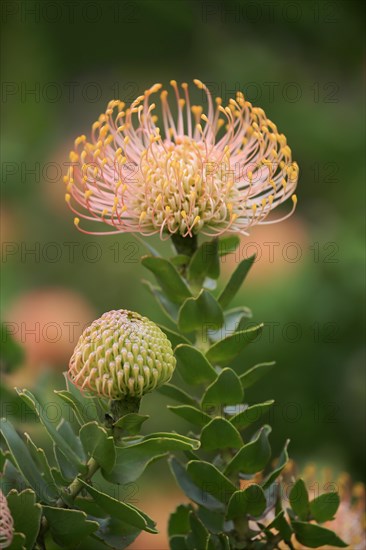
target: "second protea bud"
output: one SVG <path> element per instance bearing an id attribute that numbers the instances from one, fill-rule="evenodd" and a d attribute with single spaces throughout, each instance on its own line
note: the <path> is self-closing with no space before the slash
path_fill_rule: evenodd
<path id="1" fill-rule="evenodd" d="M 166 336 L 155 323 L 137 313 L 126 310 L 112 310 L 93 322 L 82 334 L 71 358 L 68 373 L 71 382 L 91 395 L 117 400 L 128 398 L 139 398 L 170 380 L 176 363 L 170 342 Z"/>
<path id="2" fill-rule="evenodd" d="M 13 538 L 13 519 L 10 511 L 8 505 L 7 500 L 5 496 L 0 489 L 0 547 L 1 549 L 9 547 L 11 545 Z"/>

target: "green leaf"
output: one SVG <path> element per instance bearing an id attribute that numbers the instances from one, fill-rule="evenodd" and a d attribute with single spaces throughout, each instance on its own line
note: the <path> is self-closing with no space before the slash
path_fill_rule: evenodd
<path id="1" fill-rule="evenodd" d="M 187 466 L 187 472 L 197 486 L 202 490 L 203 494 L 208 493 L 221 502 L 228 504 L 229 501 L 232 495 L 236 490 L 236 488 L 227 477 L 223 474 L 211 463 L 203 461 L 194 460 L 189 462 Z"/>
<path id="2" fill-rule="evenodd" d="M 98 518 L 99 528 L 92 536 L 93 538 L 93 545 L 98 544 L 94 550 L 99 550 L 99 548 L 112 548 L 115 550 L 123 550 L 129 547 L 141 532 L 141 530 L 130 525 L 113 517 L 101 518 L 103 519 Z M 93 550 L 93 546 L 90 545 L 90 538 L 84 541 L 85 548 L 89 550 Z"/>
<path id="3" fill-rule="evenodd" d="M 82 424 L 95 420 L 100 421 L 104 420 L 104 412 L 101 410 L 100 401 L 98 398 L 92 398 L 81 393 L 77 386 L 74 385 L 70 380 L 66 372 L 63 373 L 64 376 L 68 394 L 72 394 L 70 396 L 65 393 L 62 394 L 66 396 L 73 402 L 74 406 L 74 411 L 78 409 L 80 416 L 83 420 Z"/>
<path id="4" fill-rule="evenodd" d="M 242 350 L 255 340 L 262 330 L 264 324 L 261 324 L 256 326 L 230 335 L 214 343 L 209 349 L 206 354 L 207 358 L 212 364 L 226 366 L 239 355 Z"/>
<path id="5" fill-rule="evenodd" d="M 56 444 L 59 449 L 71 463 L 75 465 L 81 472 L 86 472 L 86 466 L 81 462 L 80 458 L 74 450 L 55 427 L 55 425 L 48 419 L 46 410 L 28 390 L 25 389 L 21 391 L 17 390 L 19 395 L 37 414 L 41 422 L 46 429 L 53 442 Z"/>
<path id="6" fill-rule="evenodd" d="M 1 480 L 1 475 L 3 472 L 6 460 L 6 455 L 3 449 L 1 447 L 0 450 L 0 478 Z"/>
<path id="7" fill-rule="evenodd" d="M 234 519 L 245 516 L 247 514 L 256 517 L 261 516 L 264 512 L 266 508 L 266 498 L 263 490 L 258 484 L 253 484 L 245 489 L 236 491 L 232 496 L 228 504 L 227 519 Z"/>
<path id="8" fill-rule="evenodd" d="M 69 422 L 62 418 L 57 426 L 56 430 L 64 440 L 69 446 L 69 447 L 73 449 L 78 457 L 83 463 L 86 462 L 87 457 L 79 437 L 75 434 L 74 430 Z"/>
<path id="9" fill-rule="evenodd" d="M 240 375 L 240 380 L 242 385 L 244 389 L 246 389 L 252 386 L 272 369 L 275 364 L 274 360 L 273 362 L 268 362 L 259 364 L 251 368 L 247 371 L 244 374 Z"/>
<path id="10" fill-rule="evenodd" d="M 231 475 L 234 473 L 242 472 L 244 474 L 253 474 L 262 470 L 266 465 L 271 455 L 271 449 L 268 440 L 268 434 L 270 430 L 269 426 L 264 426 L 257 435 L 254 440 L 242 447 L 236 454 L 225 468 L 225 475 Z"/>
<path id="11" fill-rule="evenodd" d="M 193 438 L 173 432 L 155 432 L 144 436 L 143 441 L 153 440 L 157 440 L 161 439 L 179 441 L 189 446 L 191 449 L 196 450 L 200 447 L 200 443 L 197 439 Z M 188 448 L 185 450 L 189 450 Z"/>
<path id="12" fill-rule="evenodd" d="M 103 510 L 93 499 L 88 496 L 87 497 L 78 495 L 74 500 L 74 503 L 76 507 L 84 512 L 88 515 L 97 518 L 103 518 L 108 517 L 108 513 Z"/>
<path id="13" fill-rule="evenodd" d="M 170 468 L 178 484 L 188 498 L 200 505 L 211 510 L 223 510 L 223 504 L 207 492 L 203 492 L 201 488 L 197 485 L 189 474 L 184 466 L 173 457 L 169 461 Z"/>
<path id="14" fill-rule="evenodd" d="M 347 547 L 348 545 L 344 542 L 332 531 L 317 525 L 303 522 L 293 521 L 292 526 L 295 532 L 296 538 L 301 544 L 311 548 L 316 548 L 324 545 L 328 545 L 334 547 Z"/>
<path id="15" fill-rule="evenodd" d="M 200 439 L 201 441 L 201 446 L 203 450 L 210 451 L 229 448 L 240 448 L 243 444 L 242 438 L 234 426 L 227 420 L 221 417 L 215 417 L 202 430 Z"/>
<path id="16" fill-rule="evenodd" d="M 203 354 L 197 349 L 190 345 L 182 344 L 175 349 L 175 355 L 177 359 L 177 368 L 179 373 L 185 382 L 190 385 L 198 385 L 204 383 L 211 382 L 217 378 L 217 374 L 215 370 L 211 365 Z"/>
<path id="17" fill-rule="evenodd" d="M 201 550 L 206 550 L 207 546 L 209 535 L 208 531 L 201 521 L 196 515 L 193 511 L 190 514 L 189 519 L 191 530 L 190 534 L 188 536 L 188 540 L 193 542 L 194 548 L 198 548 Z"/>
<path id="18" fill-rule="evenodd" d="M 108 435 L 105 429 L 93 421 L 85 425 L 80 429 L 79 436 L 85 451 L 89 456 L 94 458 L 103 469 L 107 472 L 111 471 L 116 461 L 116 453 L 113 438 Z"/>
<path id="19" fill-rule="evenodd" d="M 192 505 L 179 505 L 176 509 L 170 516 L 168 526 L 168 532 L 169 538 L 176 535 L 184 535 L 188 533 L 190 529 L 189 516 L 192 509 Z"/>
<path id="20" fill-rule="evenodd" d="M 223 326 L 224 318 L 222 308 L 211 293 L 206 290 L 202 289 L 196 298 L 192 297 L 185 300 L 179 311 L 178 318 L 178 326 L 181 331 L 187 333 L 197 330 L 203 335 L 207 333 L 205 332 L 211 327 Z"/>
<path id="21" fill-rule="evenodd" d="M 43 502 L 52 502 L 57 496 L 56 488 L 46 483 L 34 462 L 26 445 L 20 437 L 10 422 L 3 417 L 0 421 L 0 425 L 1 431 L 17 468 L 31 488 L 35 491 L 39 498 Z"/>
<path id="22" fill-rule="evenodd" d="M 251 424 L 263 418 L 268 409 L 274 404 L 274 400 L 270 400 L 265 402 L 247 407 L 246 409 L 241 412 L 230 418 L 230 422 L 239 430 L 243 430 L 244 429 Z"/>
<path id="23" fill-rule="evenodd" d="M 57 465 L 61 473 L 62 478 L 66 479 L 69 484 L 79 474 L 78 470 L 72 463 L 68 461 L 64 455 L 59 449 L 56 444 L 53 444 L 53 449 Z"/>
<path id="24" fill-rule="evenodd" d="M 289 497 L 290 504 L 292 509 L 299 518 L 303 520 L 307 520 L 310 512 L 308 492 L 305 485 L 304 481 L 302 479 L 298 479 L 295 483 L 290 492 Z"/>
<path id="25" fill-rule="evenodd" d="M 217 378 L 207 389 L 202 398 L 202 407 L 209 407 L 217 405 L 234 405 L 242 402 L 244 396 L 242 387 L 239 379 L 235 372 L 231 369 L 227 368 L 222 370 Z"/>
<path id="26" fill-rule="evenodd" d="M 183 279 L 179 274 L 176 268 L 166 259 L 156 257 L 146 256 L 142 258 L 141 263 L 154 274 L 161 288 L 169 300 L 174 303 L 180 304 L 187 298 L 191 297 L 191 293 Z"/>
<path id="27" fill-rule="evenodd" d="M 157 389 L 158 392 L 165 396 L 170 398 L 183 404 L 190 405 L 194 407 L 197 406 L 197 401 L 190 396 L 185 392 L 179 388 L 172 384 L 164 384 Z"/>
<path id="28" fill-rule="evenodd" d="M 25 355 L 23 348 L 20 345 L 13 337 L 6 323 L 1 322 L 0 327 L 1 349 L 0 364 L 0 369 L 6 372 L 11 372 L 17 368 L 23 362 Z"/>
<path id="29" fill-rule="evenodd" d="M 321 495 L 310 502 L 310 510 L 312 517 L 319 523 L 323 523 L 332 520 L 338 509 L 340 503 L 340 499 L 338 493 L 334 492 L 328 492 Z"/>
<path id="30" fill-rule="evenodd" d="M 189 264 L 190 260 L 190 256 L 189 256 L 185 254 L 178 254 L 174 256 L 169 258 L 169 260 L 173 265 L 177 267 L 186 266 Z"/>
<path id="31" fill-rule="evenodd" d="M 170 550 L 190 550 L 188 546 L 187 545 L 185 536 L 181 535 L 176 535 L 172 537 L 171 538 L 169 542 L 170 548 Z"/>
<path id="32" fill-rule="evenodd" d="M 283 510 L 281 510 L 276 516 L 272 522 L 268 525 L 267 529 L 270 530 L 274 529 L 278 530 L 281 535 L 286 542 L 291 540 L 292 535 L 293 533 L 292 529 L 288 523 L 285 518 L 285 515 Z"/>
<path id="33" fill-rule="evenodd" d="M 169 300 L 161 290 L 157 287 L 151 284 L 151 282 L 146 280 L 142 280 L 141 282 L 154 298 L 160 308 L 166 316 L 171 322 L 175 324 L 177 322 L 179 310 L 179 306 Z"/>
<path id="34" fill-rule="evenodd" d="M 115 422 L 113 426 L 118 428 L 132 435 L 136 435 L 140 433 L 142 424 L 151 417 L 148 415 L 142 415 L 135 413 L 128 413 L 120 418 L 117 422 Z"/>
<path id="35" fill-rule="evenodd" d="M 229 235 L 231 236 L 224 237 L 219 239 L 219 251 L 218 249 L 219 256 L 225 256 L 232 253 L 236 250 L 240 243 L 240 238 L 236 235 Z"/>
<path id="36" fill-rule="evenodd" d="M 42 508 L 40 504 L 36 503 L 36 494 L 28 488 L 20 493 L 13 489 L 7 494 L 7 501 L 14 523 L 14 532 L 24 533 L 25 539 L 24 546 L 27 550 L 31 550 L 34 546 L 39 530 L 42 512 Z"/>
<path id="37" fill-rule="evenodd" d="M 224 529 L 224 521 L 225 517 L 224 514 L 213 510 L 210 510 L 200 505 L 196 511 L 199 518 L 209 531 L 216 534 L 221 533 Z"/>
<path id="38" fill-rule="evenodd" d="M 197 408 L 193 407 L 189 405 L 179 405 L 177 406 L 168 406 L 169 411 L 170 410 L 188 422 L 201 427 L 205 426 L 211 419 L 211 417 L 201 410 Z"/>
<path id="39" fill-rule="evenodd" d="M 54 390 L 55 395 L 56 395 L 71 407 L 80 426 L 81 426 L 86 422 L 90 421 L 90 419 L 87 419 L 85 416 L 82 404 L 75 398 L 73 394 L 65 390 L 60 391 Z"/>
<path id="40" fill-rule="evenodd" d="M 104 477 L 109 481 L 121 484 L 132 482 L 139 478 L 149 464 L 159 458 L 164 457 L 168 452 L 189 450 L 198 448 L 199 442 L 195 440 L 175 434 L 159 434 L 157 437 L 152 435 L 140 442 L 124 447 L 116 447 L 116 462 L 114 467 L 111 472 L 102 472 Z"/>
<path id="41" fill-rule="evenodd" d="M 87 491 L 93 498 L 96 503 L 106 512 L 113 517 L 131 525 L 139 529 L 144 530 L 150 533 L 157 533 L 155 526 L 157 524 L 142 511 L 131 505 L 120 501 L 96 489 L 81 479 L 80 481 Z"/>
<path id="42" fill-rule="evenodd" d="M 27 433 L 25 431 L 24 435 L 26 439 L 26 443 L 31 454 L 35 461 L 39 466 L 42 475 L 47 483 L 47 484 L 57 486 L 57 484 L 50 466 L 45 453 L 42 448 L 38 448 Z M 56 496 L 56 490 L 55 492 L 55 498 Z"/>
<path id="43" fill-rule="evenodd" d="M 262 484 L 263 489 L 267 489 L 277 478 L 279 476 L 286 465 L 289 459 L 287 449 L 289 444 L 289 440 L 287 440 L 280 456 L 276 467 L 274 471 L 269 474 Z"/>
<path id="44" fill-rule="evenodd" d="M 86 514 L 82 511 L 47 506 L 43 506 L 43 512 L 48 522 L 51 534 L 56 543 L 62 546 L 73 548 L 75 548 L 75 540 L 79 543 L 89 535 L 97 530 L 99 526 L 97 522 L 88 520 Z"/>
<path id="45" fill-rule="evenodd" d="M 250 309 L 246 307 L 238 307 L 224 312 L 224 322 L 222 327 L 212 327 L 208 332 L 210 339 L 214 342 L 222 339 L 227 335 L 244 330 L 247 320 L 252 317 L 252 313 Z"/>
<path id="46" fill-rule="evenodd" d="M 14 532 L 12 542 L 10 547 L 10 550 L 23 550 L 27 547 L 25 547 L 26 541 L 24 533 Z"/>
<path id="47" fill-rule="evenodd" d="M 202 244 L 195 252 L 192 257 L 188 270 L 188 279 L 200 287 L 201 287 L 206 277 L 213 279 L 217 279 L 220 274 L 220 265 L 218 253 L 218 239 L 214 239 L 211 241 L 202 243 Z"/>
<path id="48" fill-rule="evenodd" d="M 159 328 L 165 333 L 171 343 L 173 348 L 174 348 L 180 344 L 190 344 L 190 341 L 184 336 L 160 324 L 158 324 Z"/>
<path id="49" fill-rule="evenodd" d="M 236 294 L 240 288 L 249 271 L 255 260 L 255 255 L 241 261 L 236 269 L 231 276 L 226 286 L 221 293 L 219 297 L 219 302 L 224 310 L 227 307 Z"/>

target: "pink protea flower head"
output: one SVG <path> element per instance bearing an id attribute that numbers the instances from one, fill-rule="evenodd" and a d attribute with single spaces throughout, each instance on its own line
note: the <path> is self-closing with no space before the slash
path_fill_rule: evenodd
<path id="1" fill-rule="evenodd" d="M 221 98 L 213 99 L 209 90 L 200 80 L 194 80 L 194 84 L 206 93 L 208 109 L 205 114 L 202 107 L 190 104 L 188 85 L 183 83 L 180 89 L 175 81 L 171 81 L 176 104 L 177 116 L 173 116 L 168 99 L 168 91 L 156 84 L 147 90 L 128 107 L 122 101 L 112 100 L 105 111 L 93 125 L 90 140 L 84 134 L 75 140 L 75 148 L 70 154 L 71 165 L 64 179 L 67 187 L 66 201 L 76 215 L 75 224 L 84 233 L 101 234 L 79 227 L 80 217 L 109 225 L 113 233 L 138 232 L 144 235 L 160 233 L 161 237 L 176 234 L 186 237 L 202 232 L 207 235 L 218 235 L 226 231 L 246 234 L 250 226 L 281 221 L 291 214 L 296 204 L 295 190 L 298 177 L 298 165 L 294 162 L 286 138 L 266 116 L 261 108 L 253 107 L 240 92 L 225 107 Z M 292 196 L 292 210 L 280 219 L 269 219 L 271 211 Z M 160 91 L 160 105 L 152 101 L 153 96 Z M 154 114 L 158 108 L 160 115 Z"/>
<path id="2" fill-rule="evenodd" d="M 144 395 L 170 380 L 176 363 L 170 342 L 166 336 L 155 323 L 137 313 L 124 310 L 114 310 L 104 314 L 87 328 L 80 337 L 70 361 L 68 375 L 71 382 L 91 395 L 109 398 L 115 400 L 130 397 L 140 398 Z"/>
<path id="3" fill-rule="evenodd" d="M 13 538 L 13 519 L 10 511 L 8 505 L 7 500 L 5 496 L 0 489 L 0 547 L 1 549 L 9 547 L 11 545 Z"/>

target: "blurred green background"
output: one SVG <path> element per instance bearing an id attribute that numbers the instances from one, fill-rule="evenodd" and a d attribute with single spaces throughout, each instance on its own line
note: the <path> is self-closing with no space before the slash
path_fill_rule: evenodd
<path id="1" fill-rule="evenodd" d="M 363 180 L 364 132 L 362 90 L 363 6 L 359 1 L 225 1 L 156 0 L 44 2 L 2 1 L 2 274 L 2 315 L 26 349 L 25 361 L 6 381 L 8 385 L 50 386 L 50 370 L 52 383 L 62 387 L 62 373 L 82 326 L 106 310 L 125 307 L 163 321 L 162 315 L 139 281 L 145 274 L 137 261 L 144 249 L 131 235 L 96 237 L 78 234 L 64 200 L 62 177 L 75 136 L 87 132 L 113 96 L 129 102 L 155 82 L 188 81 L 198 77 L 226 101 L 239 88 L 254 105 L 261 106 L 284 134 L 300 167 L 297 213 L 287 222 L 264 229 L 254 228 L 249 238 L 242 240 L 241 255 L 222 264 L 225 277 L 241 258 L 257 249 L 260 255 L 235 305 L 245 304 L 253 309 L 255 320 L 268 323 L 261 340 L 251 345 L 241 358 L 239 368 L 275 358 L 278 370 L 250 394 L 250 401 L 275 398 L 272 441 L 276 452 L 290 436 L 292 456 L 302 465 L 310 460 L 362 477 L 364 458 L 365 390 L 362 304 L 364 283 L 363 244 Z M 184 429 L 167 410 L 160 396 L 147 396 L 144 408 L 156 413 L 148 428 Z M 163 247 L 154 237 L 153 246 Z M 5 411 L 15 416 L 17 408 Z"/>

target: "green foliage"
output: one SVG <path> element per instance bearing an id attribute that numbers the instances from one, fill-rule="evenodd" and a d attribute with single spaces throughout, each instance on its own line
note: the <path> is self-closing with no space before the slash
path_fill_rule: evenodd
<path id="1" fill-rule="evenodd" d="M 163 386 L 159 391 L 180 404 L 169 406 L 169 410 L 189 422 L 201 444 L 193 456 L 186 452 L 187 462 L 172 457 L 169 461 L 172 473 L 181 489 L 194 505 L 181 506 L 172 514 L 169 526 L 170 548 L 180 550 L 199 548 L 207 550 L 254 549 L 276 548 L 281 540 L 292 548 L 291 538 L 295 536 L 300 542 L 305 538 L 318 547 L 323 539 L 336 541 L 338 537 L 330 539 L 318 525 L 305 523 L 311 519 L 322 522 L 333 517 L 338 503 L 338 495 L 324 495 L 309 503 L 305 486 L 300 479 L 290 493 L 291 515 L 285 511 L 279 494 L 275 503 L 269 496 L 278 490 L 281 474 L 288 461 L 287 440 L 273 470 L 268 467 L 271 459 L 271 449 L 268 438 L 271 428 L 263 423 L 264 417 L 273 404 L 273 400 L 250 405 L 246 402 L 248 390 L 272 370 L 275 362 L 267 362 L 234 371 L 230 365 L 260 335 L 263 325 L 247 325 L 252 313 L 245 307 L 227 308 L 235 297 L 254 262 L 254 257 L 242 260 L 222 290 L 216 294 L 214 281 L 219 277 L 220 258 L 235 250 L 239 243 L 237 236 L 213 240 L 198 247 L 189 261 L 185 258 L 180 265 L 180 276 L 189 289 L 191 296 L 185 297 L 180 293 L 180 309 L 169 316 L 175 328 L 166 333 L 176 347 L 177 370 L 184 382 L 195 389 L 193 398 L 174 385 Z M 161 292 L 169 283 L 168 268 L 165 274 L 154 272 Z M 251 429 L 256 422 L 261 422 L 263 426 L 244 441 L 243 432 Z M 261 533 L 260 540 L 254 540 L 258 533 L 249 528 L 249 519 L 256 522 Z M 265 518 L 270 509 L 276 512 L 271 523 Z M 240 489 L 240 478 L 250 482 L 247 488 Z M 191 342 L 180 342 L 181 333 L 185 333 Z M 310 533 L 304 532 L 302 526 L 310 526 Z M 254 476 L 259 476 L 260 482 L 253 483 Z M 164 298 L 174 302 L 168 292 Z"/>
<path id="2" fill-rule="evenodd" d="M 177 367 L 180 375 L 187 384 L 198 385 L 214 381 L 217 377 L 217 373 L 203 354 L 196 348 L 190 345 L 181 344 L 177 346 L 175 350 L 175 355 L 177 359 Z"/>
<path id="3" fill-rule="evenodd" d="M 254 262 L 254 257 L 243 260 L 223 287 L 219 291 L 220 259 L 238 247 L 239 238 L 232 236 L 205 242 L 195 250 L 195 243 L 177 243 L 179 254 L 167 261 L 154 251 L 141 262 L 155 277 L 157 285 L 144 282 L 169 321 L 168 326 L 161 327 L 175 348 L 178 375 L 189 389 L 184 390 L 174 383 L 164 384 L 157 391 L 174 402 L 167 409 L 190 424 L 189 437 L 178 433 L 158 432 L 141 436 L 141 428 L 149 417 L 118 403 L 124 412 L 116 422 L 112 413 L 117 405 L 83 395 L 66 379 L 67 389 L 55 392 L 70 414 L 57 425 L 49 419 L 46 407 L 28 390 L 18 390 L 19 396 L 35 414 L 52 443 L 53 453 L 51 457 L 26 434 L 23 439 L 6 419 L 1 420 L 1 429 L 7 448 L 0 456 L 3 473 L 2 486 L 11 481 L 16 488 L 7 495 L 15 523 L 15 534 L 12 548 L 44 547 L 45 537 L 51 536 L 56 545 L 65 548 L 75 548 L 75 541 L 92 550 L 102 548 L 124 549 L 143 531 L 157 533 L 154 521 L 138 508 L 113 496 L 91 481 L 97 471 L 101 483 L 125 486 L 136 482 L 153 461 L 167 458 L 171 472 L 181 490 L 192 503 L 178 506 L 171 516 L 168 531 L 171 550 L 257 550 L 276 549 L 281 542 L 293 549 L 292 538 L 314 549 L 325 544 L 337 547 L 347 546 L 334 533 L 318 525 L 333 518 L 339 505 L 337 493 L 326 493 L 310 501 L 305 484 L 301 479 L 294 484 L 289 496 L 290 509 L 285 510 L 281 492 L 281 474 L 288 461 L 288 440 L 274 466 L 269 438 L 271 428 L 263 420 L 274 401 L 249 404 L 250 388 L 273 368 L 274 362 L 246 365 L 234 370 L 231 364 L 257 339 L 263 325 L 247 325 L 252 313 L 247 307 L 229 308 Z M 256 523 L 256 530 L 252 531 L 251 522 Z"/>
<path id="4" fill-rule="evenodd" d="M 13 337 L 6 324 L 1 322 L 0 325 L 1 352 L 0 359 L 0 369 L 5 372 L 11 372 L 20 366 L 20 365 L 24 359 L 24 353 L 23 349 Z"/>
<path id="5" fill-rule="evenodd" d="M 8 493 L 7 498 L 8 505 L 12 515 L 14 523 L 14 531 L 17 533 L 22 533 L 25 538 L 23 545 L 27 550 L 32 550 L 34 546 L 39 531 L 42 513 L 42 506 L 36 502 L 36 495 L 31 489 L 27 489 L 19 493 L 17 490 L 12 490 Z"/>
<path id="6" fill-rule="evenodd" d="M 348 545 L 344 542 L 333 532 L 320 526 L 314 524 L 295 521 L 292 524 L 297 540 L 301 543 L 311 548 L 317 548 L 321 546 L 327 545 L 335 547 L 347 547 Z"/>
<path id="7" fill-rule="evenodd" d="M 310 512 L 308 492 L 305 485 L 304 481 L 302 479 L 298 479 L 291 490 L 289 497 L 290 502 L 292 509 L 297 516 L 302 520 L 307 520 Z"/>
<path id="8" fill-rule="evenodd" d="M 184 333 L 188 333 L 196 330 L 206 331 L 210 326 L 221 327 L 224 321 L 223 310 L 211 293 L 204 289 L 202 289 L 196 298 L 193 297 L 185 300 L 179 311 L 178 318 L 178 328 Z"/>

